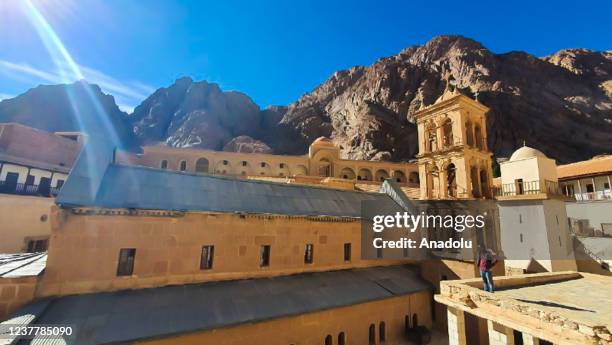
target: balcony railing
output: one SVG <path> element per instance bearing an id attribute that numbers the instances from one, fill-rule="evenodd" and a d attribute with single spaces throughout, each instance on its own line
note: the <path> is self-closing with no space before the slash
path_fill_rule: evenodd
<path id="1" fill-rule="evenodd" d="M 21 183 L 8 183 L 5 181 L 0 181 L 0 193 L 8 194 L 29 195 L 36 196 L 55 197 L 59 192 L 60 188 L 56 187 L 42 187 L 38 185 L 28 185 Z"/>
<path id="2" fill-rule="evenodd" d="M 528 195 L 536 195 L 541 194 L 561 196 L 563 195 L 557 182 L 546 180 L 537 180 L 533 181 L 518 181 L 514 183 L 503 184 L 499 187 L 494 187 L 494 192 L 496 197 L 506 197 Z"/>
<path id="3" fill-rule="evenodd" d="M 612 200 L 612 190 L 606 189 L 607 190 L 600 191 L 581 193 L 575 193 L 573 196 L 575 200 L 580 201 L 606 200 Z"/>

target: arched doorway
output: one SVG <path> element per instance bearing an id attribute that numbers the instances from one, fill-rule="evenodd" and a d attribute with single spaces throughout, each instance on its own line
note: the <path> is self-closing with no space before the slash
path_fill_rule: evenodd
<path id="1" fill-rule="evenodd" d="M 379 323 L 379 338 L 380 344 L 384 344 L 384 343 L 386 340 L 386 325 L 384 321 Z"/>
<path id="2" fill-rule="evenodd" d="M 340 332 L 338 335 L 338 345 L 346 345 L 346 337 L 344 332 Z"/>
<path id="3" fill-rule="evenodd" d="M 195 169 L 196 173 L 208 173 L 209 169 L 209 163 L 208 159 L 204 158 L 200 158 L 196 161 L 196 165 Z"/>
<path id="4" fill-rule="evenodd" d="M 333 345 L 332 335 L 331 337 L 331 335 L 327 335 L 325 339 L 325 345 Z"/>
<path id="5" fill-rule="evenodd" d="M 353 180 L 356 178 L 356 174 L 355 173 L 351 168 L 346 167 L 342 169 L 340 173 L 340 177 L 344 179 Z"/>
<path id="6" fill-rule="evenodd" d="M 380 169 L 375 174 L 375 180 L 378 181 L 383 182 L 384 180 L 389 178 L 389 175 L 386 170 Z"/>
<path id="7" fill-rule="evenodd" d="M 440 192 L 441 188 L 440 183 L 440 176 L 438 168 L 435 166 L 433 166 L 430 171 L 428 176 L 429 180 L 430 192 L 430 197 L 433 198 L 440 198 L 441 194 Z"/>
<path id="8" fill-rule="evenodd" d="M 456 170 L 455 165 L 452 163 L 447 166 L 446 172 L 447 174 L 447 195 L 452 198 L 456 198 L 457 196 L 457 189 L 456 174 Z"/>

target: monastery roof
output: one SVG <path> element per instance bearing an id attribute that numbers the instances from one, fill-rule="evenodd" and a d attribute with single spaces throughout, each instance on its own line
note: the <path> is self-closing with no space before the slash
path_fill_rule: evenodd
<path id="1" fill-rule="evenodd" d="M 588 176 L 608 173 L 612 173 L 612 155 L 603 155 L 584 161 L 558 166 L 557 169 L 557 174 L 559 179 L 569 179 L 573 177 Z"/>
<path id="2" fill-rule="evenodd" d="M 25 307 L 4 323 L 17 324 L 63 324 L 72 325 L 75 332 L 74 337 L 65 337 L 66 344 L 79 344 L 83 345 L 131 342 L 137 340 L 162 338 L 179 334 L 213 329 L 292 316 L 400 296 L 431 289 L 430 285 L 425 281 L 408 265 L 309 273 L 269 278 L 217 282 L 115 292 L 68 296 L 36 302 Z"/>
<path id="3" fill-rule="evenodd" d="M 334 143 L 333 142 L 330 138 L 322 136 L 313 141 L 314 142 L 310 145 L 319 146 L 324 146 L 335 147 Z"/>
<path id="4" fill-rule="evenodd" d="M 516 150 L 511 156 L 509 161 L 514 161 L 531 158 L 536 157 L 538 157 L 547 158 L 545 154 L 538 150 L 527 146 L 523 146 Z"/>
<path id="5" fill-rule="evenodd" d="M 23 164 L 44 169 L 61 170 L 59 171 L 69 170 L 79 153 L 80 148 L 80 144 L 75 141 L 54 134 L 30 127 L 14 123 L 2 123 L 0 126 L 0 154 L 3 160 L 19 164 Z"/>
<path id="6" fill-rule="evenodd" d="M 46 268 L 47 252 L 42 252 L 40 253 L 28 253 L 6 254 L 0 254 L 0 278 L 16 278 L 32 276 L 37 276 Z"/>
<path id="7" fill-rule="evenodd" d="M 56 199 L 57 204 L 67 207 L 84 207 L 124 208 L 159 210 L 276 214 L 302 216 L 328 216 L 360 218 L 362 201 L 375 201 L 381 204 L 397 205 L 387 194 L 343 190 L 311 186 L 286 184 L 208 175 L 194 174 L 142 167 L 110 164 L 105 172 L 93 203 L 88 202 L 84 192 L 88 190 L 87 180 L 73 180 L 71 193 L 65 193 L 66 184 Z"/>

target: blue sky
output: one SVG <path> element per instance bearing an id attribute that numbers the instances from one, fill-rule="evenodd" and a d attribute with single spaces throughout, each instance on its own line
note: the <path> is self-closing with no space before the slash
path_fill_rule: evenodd
<path id="1" fill-rule="evenodd" d="M 369 65 L 381 57 L 395 54 L 407 46 L 424 43 L 434 36 L 442 34 L 460 34 L 477 40 L 493 51 L 499 53 L 515 50 L 523 50 L 538 56 L 548 55 L 562 48 L 583 47 L 598 50 L 612 50 L 612 1 L 357 1 L 196 1 L 146 0 L 0 0 L 0 99 L 17 95 L 39 84 L 55 84 L 84 77 L 101 85 L 106 92 L 113 94 L 123 109 L 131 109 L 157 88 L 169 85 L 177 78 L 186 75 L 219 83 L 223 89 L 244 91 L 261 106 L 290 103 L 322 82 L 335 71 L 357 65 Z M 58 41 L 64 49 L 57 49 Z"/>

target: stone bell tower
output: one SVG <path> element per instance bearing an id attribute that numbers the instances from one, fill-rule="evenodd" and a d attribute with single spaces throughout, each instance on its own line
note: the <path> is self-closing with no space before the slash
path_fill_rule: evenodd
<path id="1" fill-rule="evenodd" d="M 486 114 L 490 108 L 460 93 L 450 82 L 451 76 L 447 73 L 445 91 L 433 104 L 422 108 L 413 115 L 418 127 L 419 148 L 418 161 L 420 181 L 420 199 L 453 199 L 492 198 L 491 188 L 492 184 L 492 154 L 488 151 L 486 136 Z"/>

